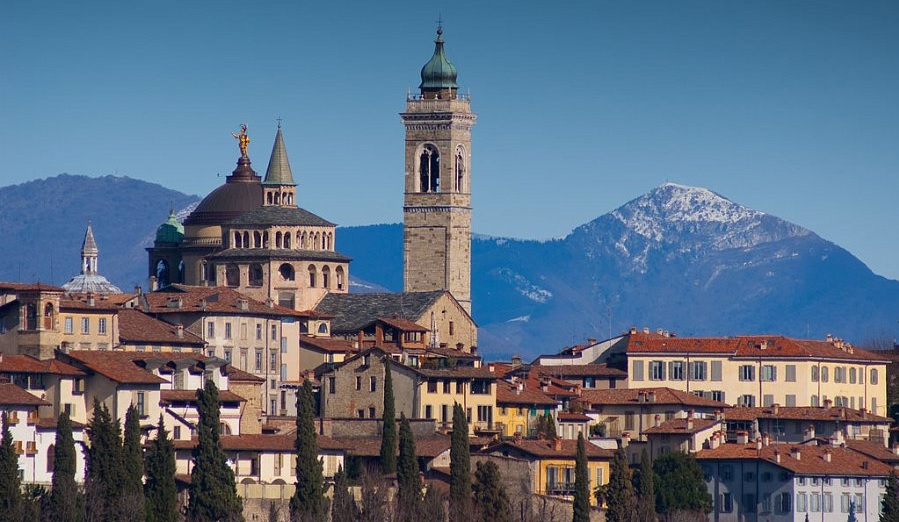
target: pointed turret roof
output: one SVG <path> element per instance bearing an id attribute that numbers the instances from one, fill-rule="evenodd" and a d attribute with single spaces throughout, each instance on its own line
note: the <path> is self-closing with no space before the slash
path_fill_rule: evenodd
<path id="1" fill-rule="evenodd" d="M 443 32 L 442 27 L 438 27 L 434 53 L 430 60 L 424 65 L 421 71 L 421 83 L 419 87 L 422 92 L 448 89 L 457 90 L 457 73 L 456 69 L 446 56 L 444 50 L 444 41 L 441 36 Z"/>
<path id="2" fill-rule="evenodd" d="M 279 123 L 274 143 L 269 163 L 263 183 L 267 185 L 295 185 L 284 142 L 280 124 Z"/>
<path id="3" fill-rule="evenodd" d="M 98 255 L 98 248 L 92 231 L 92 227 L 89 222 L 87 228 L 85 235 L 82 246 L 82 255 Z"/>

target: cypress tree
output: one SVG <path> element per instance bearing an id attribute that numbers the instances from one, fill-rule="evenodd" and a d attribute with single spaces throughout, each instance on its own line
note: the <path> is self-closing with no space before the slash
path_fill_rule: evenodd
<path id="1" fill-rule="evenodd" d="M 124 480 L 121 431 L 118 419 L 114 419 L 107 407 L 95 398 L 93 415 L 88 427 L 90 442 L 87 461 L 86 498 L 88 520 L 119 519 L 125 518 L 123 511 L 124 505 L 122 501 Z"/>
<path id="2" fill-rule="evenodd" d="M 546 414 L 546 436 L 548 440 L 553 440 L 558 437 L 554 419 L 552 415 Z"/>
<path id="3" fill-rule="evenodd" d="M 18 456 L 16 452 L 12 435 L 9 428 L 9 417 L 5 410 L 2 414 L 2 436 L 0 436 L 0 521 L 12 521 L 17 519 L 22 502 L 21 482 L 18 464 Z"/>
<path id="4" fill-rule="evenodd" d="M 141 445 L 141 435 L 139 417 L 136 407 L 132 403 L 127 410 L 124 429 L 123 448 L 123 484 L 124 494 L 123 499 L 127 505 L 129 519 L 142 520 L 146 519 L 145 510 L 145 502 L 143 486 L 144 464 L 143 452 Z"/>
<path id="5" fill-rule="evenodd" d="M 157 435 L 148 449 L 146 461 L 146 482 L 145 489 L 147 522 L 175 522 L 179 520 L 177 489 L 174 477 L 176 472 L 176 465 L 173 441 L 169 439 L 162 415 L 160 415 Z"/>
<path id="6" fill-rule="evenodd" d="M 234 474 L 227 463 L 227 457 L 220 443 L 220 412 L 217 387 L 211 379 L 207 379 L 204 389 L 197 390 L 197 402 L 199 421 L 197 426 L 198 442 L 193 452 L 194 465 L 191 474 L 190 493 L 187 514 L 188 521 L 197 522 L 243 521 L 242 502 L 237 494 Z"/>
<path id="7" fill-rule="evenodd" d="M 679 511 L 685 511 L 706 514 L 711 511 L 711 499 L 706 487 L 702 470 L 694 456 L 679 452 L 673 452 L 658 457 L 653 464 L 653 468 L 656 485 L 656 512 L 664 515 Z"/>
<path id="8" fill-rule="evenodd" d="M 585 440 L 582 433 L 578 434 L 575 470 L 575 490 L 573 508 L 573 522 L 589 522 L 590 518 L 590 504 L 589 473 L 586 451 Z"/>
<path id="9" fill-rule="evenodd" d="M 652 465 L 651 460 L 646 449 L 643 449 L 641 455 L 641 465 L 638 473 L 635 478 L 635 482 L 638 505 L 638 513 L 641 521 L 655 522 L 657 519 L 655 508 L 656 503 Z"/>
<path id="10" fill-rule="evenodd" d="M 610 479 L 605 489 L 607 506 L 606 522 L 640 522 L 636 512 L 637 502 L 633 487 L 631 474 L 624 449 L 619 447 L 614 456 L 610 468 Z"/>
<path id="11" fill-rule="evenodd" d="M 54 449 L 54 464 L 52 480 L 52 488 L 50 492 L 46 519 L 54 522 L 71 521 L 81 522 L 84 518 L 84 512 L 83 499 L 78 489 L 75 479 L 77 467 L 77 457 L 70 418 L 66 412 L 61 412 L 58 418 L 55 444 Z"/>
<path id="12" fill-rule="evenodd" d="M 888 480 L 881 506 L 881 514 L 878 522 L 899 522 L 899 480 L 894 472 L 891 471 Z"/>
<path id="13" fill-rule="evenodd" d="M 395 410 L 395 405 L 390 364 L 390 357 L 384 357 L 384 364 L 385 369 L 384 384 L 383 411 L 383 428 L 381 445 L 380 450 L 380 461 L 382 474 L 390 474 L 396 472 L 397 460 L 396 450 L 397 446 L 397 430 Z"/>
<path id="14" fill-rule="evenodd" d="M 477 462 L 475 473 L 475 481 L 473 487 L 475 501 L 478 508 L 478 520 L 485 522 L 512 522 L 511 504 L 498 467 L 494 461 Z"/>
<path id="15" fill-rule="evenodd" d="M 856 502 L 852 501 L 849 506 L 849 511 L 848 515 L 847 522 L 858 522 L 858 520 L 856 516 L 856 508 L 855 503 Z"/>
<path id="16" fill-rule="evenodd" d="M 451 439 L 450 460 L 450 511 L 462 520 L 470 519 L 472 494 L 471 483 L 470 458 L 470 448 L 468 436 L 468 425 L 465 412 L 460 404 L 455 403 L 453 413 L 453 427 Z"/>
<path id="17" fill-rule="evenodd" d="M 349 483 L 347 475 L 343 468 L 339 467 L 337 472 L 334 477 L 334 487 L 331 518 L 332 522 L 355 522 L 359 516 L 359 511 L 353 498 L 349 490 Z"/>
<path id="18" fill-rule="evenodd" d="M 397 467 L 398 501 L 399 521 L 412 521 L 416 518 L 421 498 L 421 485 L 419 475 L 419 468 L 416 455 L 414 438 L 409 421 L 402 412 L 399 431 L 399 459 Z"/>
<path id="19" fill-rule="evenodd" d="M 318 521 L 326 519 L 328 510 L 324 496 L 323 464 L 318 455 L 318 448 L 316 438 L 314 414 L 315 408 L 311 383 L 307 379 L 297 394 L 296 441 L 296 490 L 290 501 L 290 516 L 292 521 Z"/>

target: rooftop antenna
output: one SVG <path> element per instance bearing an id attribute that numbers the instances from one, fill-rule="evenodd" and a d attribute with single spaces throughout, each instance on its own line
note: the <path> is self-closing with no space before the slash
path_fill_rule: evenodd
<path id="1" fill-rule="evenodd" d="M 438 31 L 442 31 L 442 22 L 443 24 L 442 17 L 442 13 L 440 13 L 438 14 L 438 18 L 436 21 Z"/>

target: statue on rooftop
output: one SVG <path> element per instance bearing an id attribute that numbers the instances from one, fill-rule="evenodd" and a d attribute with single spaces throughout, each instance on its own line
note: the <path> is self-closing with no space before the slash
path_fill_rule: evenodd
<path id="1" fill-rule="evenodd" d="M 240 124 L 240 134 L 236 134 L 232 132 L 232 136 L 238 140 L 238 143 L 242 158 L 243 157 L 248 157 L 247 149 L 250 139 L 246 133 L 247 128 L 247 124 Z"/>

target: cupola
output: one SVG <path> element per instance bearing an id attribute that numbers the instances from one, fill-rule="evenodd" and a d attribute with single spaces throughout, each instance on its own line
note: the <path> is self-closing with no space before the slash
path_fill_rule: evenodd
<path id="1" fill-rule="evenodd" d="M 457 89 L 457 72 L 455 68 L 445 55 L 442 27 L 438 27 L 434 53 L 430 60 L 425 64 L 421 71 L 421 83 L 419 88 L 423 97 L 435 99 L 447 99 L 455 98 Z"/>

